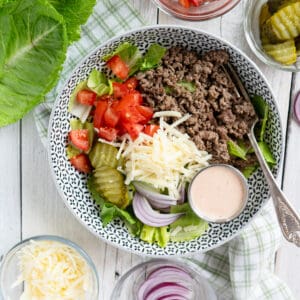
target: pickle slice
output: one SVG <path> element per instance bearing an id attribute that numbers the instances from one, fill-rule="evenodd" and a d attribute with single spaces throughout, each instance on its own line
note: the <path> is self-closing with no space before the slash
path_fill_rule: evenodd
<path id="1" fill-rule="evenodd" d="M 94 168 L 98 168 L 102 166 L 109 166 L 115 169 L 118 165 L 118 161 L 116 157 L 118 152 L 117 148 L 114 147 L 108 144 L 98 142 L 94 145 L 89 154 L 89 158 L 91 163 Z"/>
<path id="2" fill-rule="evenodd" d="M 114 204 L 121 208 L 125 208 L 129 204 L 127 192 L 124 182 L 123 176 L 120 172 L 113 168 L 109 166 L 102 166 L 94 170 L 93 175 L 93 181 L 96 191 L 109 202 Z"/>
<path id="3" fill-rule="evenodd" d="M 290 40 L 285 42 L 277 44 L 271 44 L 263 45 L 265 52 L 269 55 L 275 60 L 283 64 L 288 65 L 295 63 L 297 59 L 296 49 L 294 40 Z"/>
<path id="4" fill-rule="evenodd" d="M 289 40 L 294 38 L 300 35 L 300 1 L 294 3 L 288 4 L 282 8 L 278 10 L 275 14 L 266 21 L 262 29 L 269 38 L 272 43 L 276 42 Z"/>
<path id="5" fill-rule="evenodd" d="M 260 28 L 271 16 L 271 14 L 269 10 L 269 6 L 268 3 L 266 3 L 262 6 L 259 18 L 259 20 Z"/>

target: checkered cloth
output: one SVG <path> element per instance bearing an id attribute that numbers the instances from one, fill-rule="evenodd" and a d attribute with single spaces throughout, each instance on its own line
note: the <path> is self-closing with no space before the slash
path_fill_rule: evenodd
<path id="1" fill-rule="evenodd" d="M 191 258 L 201 267 L 201 271 L 211 284 L 219 296 L 223 299 L 260 300 L 265 299 L 284 300 L 293 298 L 288 288 L 273 273 L 275 254 L 281 240 L 281 235 L 272 205 L 269 203 L 255 219 L 240 234 L 231 241 L 216 249 L 209 251 L 204 254 L 195 255 Z M 76 65 L 90 52 L 96 47 L 108 39 L 125 31 L 143 26 L 143 22 L 136 11 L 124 0 L 99 0 L 95 7 L 94 11 L 87 23 L 82 29 L 82 39 L 70 46 L 59 83 L 47 96 L 45 102 L 37 107 L 34 113 L 37 127 L 43 143 L 47 145 L 47 129 L 52 106 L 60 90 Z"/>

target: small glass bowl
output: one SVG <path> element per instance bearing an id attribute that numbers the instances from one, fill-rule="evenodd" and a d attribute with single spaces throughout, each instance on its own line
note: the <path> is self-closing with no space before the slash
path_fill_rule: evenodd
<path id="1" fill-rule="evenodd" d="M 112 293 L 110 300 L 137 300 L 137 293 L 139 288 L 153 270 L 167 265 L 172 266 L 179 267 L 184 270 L 192 277 L 193 281 L 193 300 L 203 299 L 204 300 L 218 300 L 215 293 L 210 285 L 207 281 L 200 273 L 199 267 L 189 259 L 181 258 L 175 259 L 152 259 L 145 262 L 139 264 L 132 268 L 123 275 L 118 281 Z"/>
<path id="2" fill-rule="evenodd" d="M 218 0 L 208 1 L 197 7 L 191 6 L 190 8 L 186 8 L 179 4 L 179 0 L 152 0 L 162 11 L 177 18 L 185 20 L 194 21 L 201 21 L 208 20 L 213 18 L 218 17 L 228 12 L 240 2 L 240 0 Z"/>
<path id="3" fill-rule="evenodd" d="M 246 0 L 244 3 L 244 28 L 246 39 L 250 47 L 256 56 L 263 62 L 268 65 L 276 68 L 282 70 L 293 72 L 300 72 L 300 60 L 298 59 L 296 63 L 292 65 L 284 65 L 280 63 L 275 61 L 273 58 L 266 54 L 262 48 L 260 36 L 259 25 L 259 18 L 262 6 L 269 0 Z"/>
<path id="4" fill-rule="evenodd" d="M 23 284 L 12 288 L 12 286 L 16 281 L 20 273 L 19 266 L 19 259 L 17 254 L 22 248 L 26 246 L 32 241 L 53 241 L 61 243 L 66 245 L 74 249 L 86 262 L 90 269 L 92 275 L 92 279 L 91 296 L 89 299 L 98 299 L 99 291 L 99 283 L 98 276 L 95 265 L 91 259 L 86 252 L 74 243 L 68 240 L 61 237 L 48 235 L 38 236 L 32 237 L 21 242 L 17 244 L 5 255 L 3 259 L 0 263 L 0 299 L 8 300 L 15 300 L 20 299 L 20 297 L 23 292 Z"/>

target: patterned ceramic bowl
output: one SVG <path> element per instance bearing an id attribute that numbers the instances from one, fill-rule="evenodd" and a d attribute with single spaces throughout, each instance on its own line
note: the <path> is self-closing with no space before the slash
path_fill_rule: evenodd
<path id="1" fill-rule="evenodd" d="M 186 8 L 181 5 L 178 0 L 152 0 L 160 9 L 166 13 L 178 18 L 185 20 L 194 21 L 202 21 L 211 19 L 217 17 L 221 16 L 228 12 L 236 6 L 241 0 L 218 0 L 206 1 L 201 5 L 197 7 L 193 6 Z"/>
<path id="2" fill-rule="evenodd" d="M 269 190 L 261 169 L 257 170 L 248 180 L 249 188 L 249 200 L 243 212 L 232 221 L 220 224 L 213 223 L 209 224 L 209 229 L 200 238 L 187 242 L 169 243 L 165 248 L 161 248 L 155 244 L 149 244 L 131 236 L 122 221 L 116 220 L 104 228 L 99 215 L 99 210 L 87 189 L 86 176 L 76 171 L 71 165 L 66 156 L 67 135 L 70 129 L 70 122 L 71 115 L 68 111 L 69 98 L 76 85 L 87 77 L 94 68 L 101 69 L 105 64 L 100 58 L 114 49 L 122 42 L 129 41 L 138 46 L 142 52 L 152 44 L 158 43 L 166 47 L 181 46 L 187 49 L 196 51 L 200 55 L 210 50 L 225 49 L 230 55 L 230 59 L 249 93 L 261 95 L 270 106 L 270 114 L 266 132 L 266 141 L 269 145 L 277 163 L 273 170 L 275 175 L 277 173 L 282 150 L 282 129 L 279 115 L 271 89 L 263 75 L 252 61 L 239 50 L 227 42 L 210 34 L 197 30 L 175 26 L 155 26 L 144 28 L 126 33 L 110 40 L 100 46 L 83 60 L 75 70 L 65 85 L 57 99 L 52 112 L 49 128 L 49 162 L 58 189 L 62 197 L 69 208 L 81 223 L 98 237 L 120 248 L 139 254 L 151 256 L 160 256 L 183 255 L 204 251 L 217 247 L 232 238 L 257 214 L 269 197 Z"/>

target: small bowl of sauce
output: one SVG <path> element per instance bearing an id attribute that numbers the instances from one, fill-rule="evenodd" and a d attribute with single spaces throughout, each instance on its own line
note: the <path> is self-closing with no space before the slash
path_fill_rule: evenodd
<path id="1" fill-rule="evenodd" d="M 248 185 L 246 179 L 240 171 L 230 165 L 222 164 L 215 165 L 211 165 L 203 169 L 196 174 L 191 182 L 188 191 L 188 199 L 191 207 L 196 214 L 203 219 L 209 222 L 221 223 L 229 221 L 238 216 L 244 209 L 247 203 L 248 197 Z"/>

